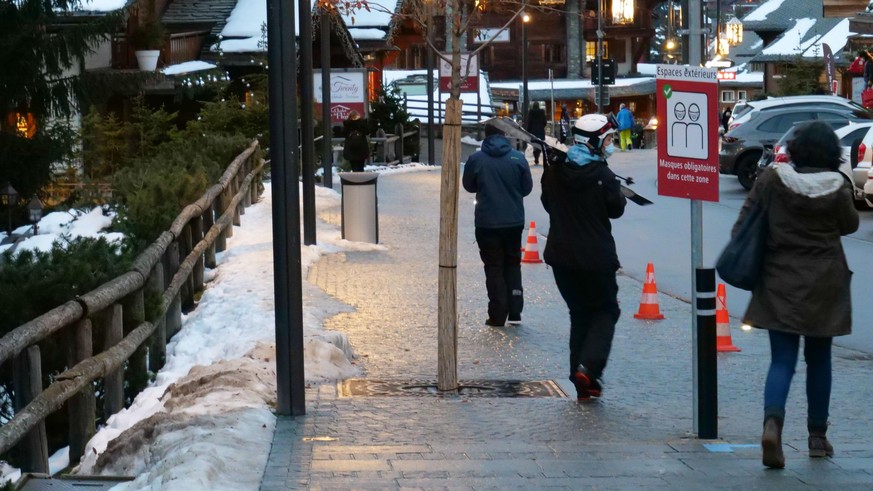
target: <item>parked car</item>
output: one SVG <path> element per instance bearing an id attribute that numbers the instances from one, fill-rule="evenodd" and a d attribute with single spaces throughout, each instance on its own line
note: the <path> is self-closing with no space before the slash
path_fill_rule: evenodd
<path id="1" fill-rule="evenodd" d="M 763 153 L 758 162 L 758 176 L 766 168 L 774 163 L 787 163 L 789 160 L 786 149 L 787 142 L 792 139 L 798 127 L 811 121 L 802 121 L 796 123 L 773 145 L 764 145 Z M 835 130 L 845 126 L 854 124 L 857 130 L 862 125 L 853 123 L 848 119 L 835 119 L 833 120 L 824 120 Z"/>
<path id="2" fill-rule="evenodd" d="M 803 96 L 773 97 L 757 101 L 738 101 L 733 108 L 731 117 L 728 124 L 728 130 L 733 129 L 749 121 L 752 114 L 759 111 L 787 109 L 796 106 L 813 106 L 817 108 L 844 108 L 856 111 L 860 118 L 873 119 L 873 115 L 867 109 L 853 101 L 842 97 L 830 95 L 805 95 Z"/>
<path id="3" fill-rule="evenodd" d="M 867 122 L 852 122 L 835 129 L 836 134 L 840 140 L 840 144 L 842 148 L 843 163 L 839 169 L 853 182 L 853 193 L 856 205 L 860 208 L 873 207 L 873 186 L 870 175 L 873 152 L 867 149 L 873 149 L 873 121 Z M 791 162 L 786 148 L 800 122 L 793 126 L 773 147 L 771 152 L 772 158 L 770 162 L 765 162 L 764 156 L 759 162 L 759 173 L 769 165 L 777 165 Z"/>
<path id="4" fill-rule="evenodd" d="M 750 119 L 742 125 L 735 127 L 722 136 L 719 154 L 719 169 L 721 174 L 737 175 L 740 183 L 747 190 L 751 188 L 757 175 L 758 162 L 764 151 L 764 145 L 774 145 L 797 122 L 812 120 L 827 120 L 865 121 L 866 113 L 860 113 L 848 108 L 825 108 L 806 106 L 797 106 L 784 109 L 777 109 L 754 111 L 750 114 Z"/>

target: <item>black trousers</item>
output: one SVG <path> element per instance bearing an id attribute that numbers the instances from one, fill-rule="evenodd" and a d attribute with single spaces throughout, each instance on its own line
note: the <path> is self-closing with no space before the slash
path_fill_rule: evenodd
<path id="1" fill-rule="evenodd" d="M 490 319 L 499 323 L 505 322 L 507 317 L 516 318 L 521 314 L 523 307 L 523 293 L 520 263 L 521 257 L 521 241 L 523 226 L 496 229 L 476 228 L 475 234 L 484 268 L 488 298 L 488 314 Z"/>
<path id="2" fill-rule="evenodd" d="M 570 374 L 574 373 L 578 365 L 582 364 L 592 378 L 599 378 L 606 366 L 614 335 L 616 323 L 620 314 L 617 298 L 618 289 L 615 272 L 583 271 L 557 267 L 553 267 L 556 284 L 569 309 L 571 325 L 569 346 L 570 352 L 569 360 Z"/>
<path id="3" fill-rule="evenodd" d="M 364 172 L 365 160 L 359 160 L 361 161 L 353 160 L 349 160 L 352 172 Z"/>

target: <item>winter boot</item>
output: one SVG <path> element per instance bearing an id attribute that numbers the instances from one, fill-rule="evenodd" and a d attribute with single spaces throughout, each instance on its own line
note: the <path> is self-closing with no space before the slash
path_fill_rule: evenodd
<path id="1" fill-rule="evenodd" d="M 770 468 L 781 469 L 785 467 L 785 460 L 782 448 L 782 433 L 784 420 L 775 416 L 769 416 L 764 420 L 762 439 L 761 441 L 763 453 L 762 458 L 763 465 Z"/>
<path id="2" fill-rule="evenodd" d="M 815 426 L 808 424 L 809 438 L 808 437 L 809 457 L 812 458 L 833 457 L 834 451 L 833 447 L 827 439 L 826 435 L 827 425 L 821 426 Z"/>

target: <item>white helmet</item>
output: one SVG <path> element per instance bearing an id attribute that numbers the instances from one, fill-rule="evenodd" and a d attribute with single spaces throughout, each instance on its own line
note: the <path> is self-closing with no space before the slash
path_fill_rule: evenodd
<path id="1" fill-rule="evenodd" d="M 588 144 L 595 149 L 601 148 L 602 142 L 605 137 L 616 132 L 617 125 L 612 117 L 601 114 L 587 114 L 576 120 L 572 131 L 575 142 L 579 144 Z"/>

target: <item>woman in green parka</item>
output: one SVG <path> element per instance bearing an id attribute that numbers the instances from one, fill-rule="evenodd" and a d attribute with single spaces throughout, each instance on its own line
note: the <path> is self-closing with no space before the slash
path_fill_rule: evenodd
<path id="1" fill-rule="evenodd" d="M 823 122 L 811 122 L 798 129 L 794 139 L 787 144 L 792 164 L 781 164 L 766 170 L 756 182 L 743 207 L 732 233 L 737 232 L 752 206 L 760 203 L 767 214 L 768 236 L 761 279 L 755 286 L 744 320 L 747 324 L 768 330 L 771 349 L 771 363 L 766 380 L 764 398 L 763 465 L 773 468 L 783 468 L 785 464 L 781 441 L 787 396 L 798 358 L 800 338 L 804 337 L 804 358 L 807 366 L 808 444 L 810 457 L 831 457 L 834 449 L 826 438 L 831 390 L 831 350 L 833 337 L 851 334 L 851 276 L 840 238 L 859 229 L 859 217 L 854 207 L 851 182 L 838 170 L 842 161 L 840 143 L 830 126 Z"/>

